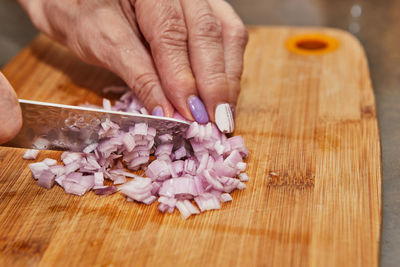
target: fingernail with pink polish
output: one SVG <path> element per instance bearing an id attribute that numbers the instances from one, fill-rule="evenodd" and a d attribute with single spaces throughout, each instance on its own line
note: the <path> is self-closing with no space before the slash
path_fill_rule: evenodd
<path id="1" fill-rule="evenodd" d="M 207 112 L 203 103 L 200 99 L 199 97 L 193 95 L 188 98 L 188 104 L 191 112 L 195 120 L 200 123 L 206 123 L 210 120 L 209 119 Z"/>
<path id="2" fill-rule="evenodd" d="M 160 106 L 158 106 L 154 108 L 152 112 L 152 115 L 155 116 L 163 117 L 164 116 L 162 107 Z"/>

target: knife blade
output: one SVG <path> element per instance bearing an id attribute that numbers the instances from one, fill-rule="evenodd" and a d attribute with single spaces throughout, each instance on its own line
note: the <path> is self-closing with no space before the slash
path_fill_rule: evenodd
<path id="1" fill-rule="evenodd" d="M 120 126 L 123 131 L 128 131 L 128 129 L 136 123 L 146 123 L 157 130 L 157 136 L 164 134 L 172 134 L 174 144 L 178 144 L 182 142 L 185 133 L 190 124 L 189 122 L 172 118 L 115 111 L 110 111 L 99 109 L 35 101 L 19 99 L 19 102 L 22 110 L 23 124 L 19 133 L 13 140 L 3 145 L 14 147 L 39 149 L 40 150 L 58 150 L 81 151 L 88 145 L 99 141 L 98 133 L 102 124 L 107 118 Z"/>

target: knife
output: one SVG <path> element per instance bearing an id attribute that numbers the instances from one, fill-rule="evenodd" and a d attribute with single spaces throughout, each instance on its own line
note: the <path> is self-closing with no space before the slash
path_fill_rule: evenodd
<path id="1" fill-rule="evenodd" d="M 186 131 L 191 123 L 181 120 L 171 118 L 148 115 L 106 110 L 76 106 L 58 104 L 27 100 L 20 99 L 19 102 L 22 110 L 23 124 L 19 133 L 13 140 L 3 145 L 12 147 L 29 148 L 43 150 L 56 150 L 81 151 L 88 145 L 99 141 L 98 133 L 102 124 L 107 118 L 113 122 L 119 125 L 122 130 L 126 131 L 136 123 L 146 123 L 157 130 L 157 136 L 170 133 L 173 137 L 173 143 L 178 144 L 182 142 Z"/>

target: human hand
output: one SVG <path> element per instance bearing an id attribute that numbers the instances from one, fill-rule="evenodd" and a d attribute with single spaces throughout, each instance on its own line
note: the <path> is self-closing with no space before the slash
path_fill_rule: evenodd
<path id="1" fill-rule="evenodd" d="M 243 55 L 247 40 L 247 32 L 240 19 L 229 5 L 224 0 L 104 0 L 100 1 L 54 0 L 20 0 L 36 26 L 42 31 L 70 48 L 78 57 L 87 62 L 108 68 L 122 78 L 132 89 L 147 108 L 157 115 L 173 116 L 175 110 L 188 119 L 204 123 L 210 119 L 216 122 L 221 130 L 227 132 L 233 131 L 233 121 L 230 105 L 235 106 L 240 89 Z"/>
<path id="2" fill-rule="evenodd" d="M 11 140 L 17 134 L 21 128 L 22 124 L 22 118 L 21 111 L 19 106 L 17 97 L 12 87 L 0 71 L 0 134 L 0 144 L 4 143 Z"/>

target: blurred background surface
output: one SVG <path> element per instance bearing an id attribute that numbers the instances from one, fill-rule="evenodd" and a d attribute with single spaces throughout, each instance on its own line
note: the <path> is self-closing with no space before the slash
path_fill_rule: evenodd
<path id="1" fill-rule="evenodd" d="M 351 32 L 359 39 L 365 48 L 369 63 L 377 104 L 379 123 L 383 154 L 383 220 L 381 254 L 381 266 L 399 266 L 400 256 L 400 115 L 400 0 L 394 0 L 379 1 L 375 0 L 233 0 L 228 0 L 247 24 L 276 25 L 307 26 L 323 26 L 340 28 Z M 27 17 L 15 0 L 0 0 L 0 68 L 15 56 L 37 33 Z"/>

